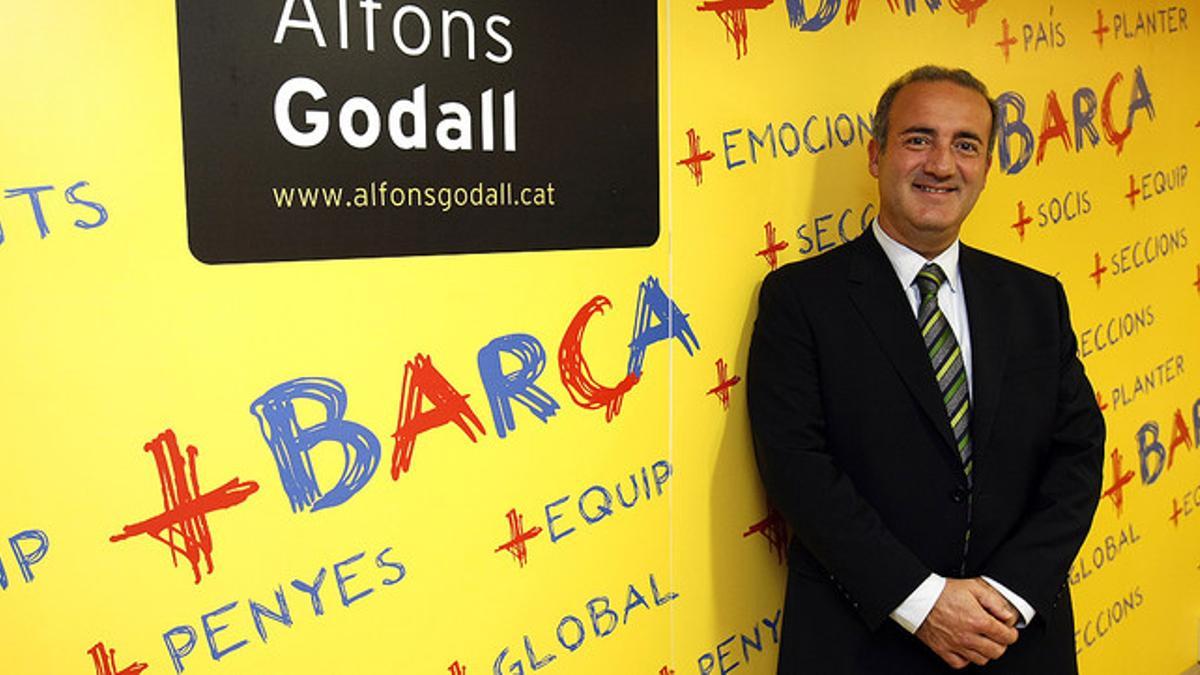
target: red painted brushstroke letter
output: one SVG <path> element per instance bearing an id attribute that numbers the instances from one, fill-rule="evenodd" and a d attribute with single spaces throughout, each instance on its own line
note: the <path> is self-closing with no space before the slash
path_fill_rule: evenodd
<path id="1" fill-rule="evenodd" d="M 406 363 L 399 409 L 397 428 L 393 436 L 395 440 L 391 471 L 392 478 L 398 480 L 400 473 L 409 471 L 416 439 L 419 434 L 451 422 L 458 426 L 474 443 L 478 440 L 473 430 L 486 435 L 484 427 L 467 402 L 468 395 L 460 394 L 432 364 L 430 357 L 418 353 L 413 359 Z M 426 411 L 422 409 L 422 399 L 427 399 L 434 406 Z"/>
<path id="2" fill-rule="evenodd" d="M 574 402 L 585 409 L 598 409 L 604 406 L 606 421 L 610 422 L 620 411 L 623 396 L 640 380 L 635 373 L 627 374 L 614 388 L 607 387 L 596 381 L 582 352 L 583 333 L 591 317 L 612 306 L 608 298 L 599 294 L 583 305 L 569 324 L 559 347 L 558 360 L 561 380 Z"/>

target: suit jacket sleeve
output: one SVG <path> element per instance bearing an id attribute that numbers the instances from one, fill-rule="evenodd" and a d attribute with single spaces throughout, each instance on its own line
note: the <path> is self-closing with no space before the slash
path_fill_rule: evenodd
<path id="1" fill-rule="evenodd" d="M 1068 308 L 1061 284 L 1054 280 L 1058 308 L 1057 345 L 1057 404 L 1052 432 L 1047 442 L 1043 465 L 1022 519 L 984 564 L 982 574 L 995 578 L 1030 603 L 1040 615 L 1047 616 L 1066 586 L 1069 568 L 1088 532 L 1101 492 L 1105 427 L 1095 396 L 1076 352 L 1076 339 L 1070 324 Z"/>
<path id="2" fill-rule="evenodd" d="M 773 272 L 763 282 L 750 350 L 747 378 L 749 409 L 757 462 L 768 496 L 788 521 L 807 552 L 811 553 L 868 626 L 875 630 L 931 571 L 889 531 L 872 505 L 865 500 L 828 451 L 825 436 L 825 422 L 815 340 L 802 303 L 783 275 Z"/>

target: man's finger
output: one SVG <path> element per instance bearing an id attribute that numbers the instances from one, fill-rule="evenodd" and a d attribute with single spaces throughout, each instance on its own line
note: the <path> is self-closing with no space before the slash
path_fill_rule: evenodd
<path id="1" fill-rule="evenodd" d="M 980 598 L 980 604 L 989 614 L 1007 626 L 1011 627 L 1015 627 L 1020 618 L 1019 612 L 1016 611 L 1009 602 L 1001 597 L 997 599 L 989 596 Z"/>
<path id="2" fill-rule="evenodd" d="M 984 621 L 979 631 L 979 635 L 1003 646 L 1007 646 L 1015 643 L 1019 635 L 1018 631 L 1013 627 L 1005 624 L 990 616 L 987 621 Z"/>
<path id="3" fill-rule="evenodd" d="M 991 657 L 985 653 L 966 646 L 960 646 L 954 649 L 952 653 L 964 661 L 964 666 L 969 663 L 981 666 L 985 665 L 999 656 Z M 1001 648 L 1001 656 L 1003 652 L 1003 648 Z"/>
<path id="4" fill-rule="evenodd" d="M 963 640 L 959 646 L 958 651 L 969 658 L 972 653 L 983 658 L 985 661 L 997 659 L 1002 656 L 1006 649 L 1006 645 L 992 640 L 982 635 L 973 635 Z M 972 662 L 981 665 L 981 662 L 972 658 Z"/>
<path id="5" fill-rule="evenodd" d="M 994 617 L 1002 622 L 1011 626 L 1015 624 L 1018 618 L 1018 614 L 1007 600 L 998 593 L 993 591 L 988 593 L 981 593 L 978 597 L 981 605 Z"/>
<path id="6" fill-rule="evenodd" d="M 938 652 L 938 655 L 950 666 L 955 669 L 961 669 L 966 667 L 971 662 L 956 653 L 946 651 L 948 652 Z"/>
<path id="7" fill-rule="evenodd" d="M 979 579 L 977 598 L 982 606 L 994 617 L 1009 626 L 1015 626 L 1020 618 L 1020 614 L 1010 601 L 984 580 Z"/>

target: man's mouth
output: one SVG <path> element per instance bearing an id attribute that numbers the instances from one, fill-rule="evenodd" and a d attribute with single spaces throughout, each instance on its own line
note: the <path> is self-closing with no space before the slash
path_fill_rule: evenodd
<path id="1" fill-rule="evenodd" d="M 915 188 L 920 191 L 933 194 L 947 194 L 956 191 L 956 188 L 948 187 L 937 187 L 918 184 L 914 184 Z"/>

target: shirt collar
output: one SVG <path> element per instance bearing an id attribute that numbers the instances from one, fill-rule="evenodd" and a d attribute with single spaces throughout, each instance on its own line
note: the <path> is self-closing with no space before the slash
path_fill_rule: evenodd
<path id="1" fill-rule="evenodd" d="M 920 254 L 891 238 L 879 225 L 877 218 L 872 224 L 872 231 L 892 266 L 902 286 L 906 289 L 911 287 L 923 266 L 929 262 L 938 264 L 946 274 L 948 286 L 952 293 L 958 293 L 959 277 L 959 258 L 960 246 L 957 237 L 947 249 L 931 260 L 927 260 Z"/>

